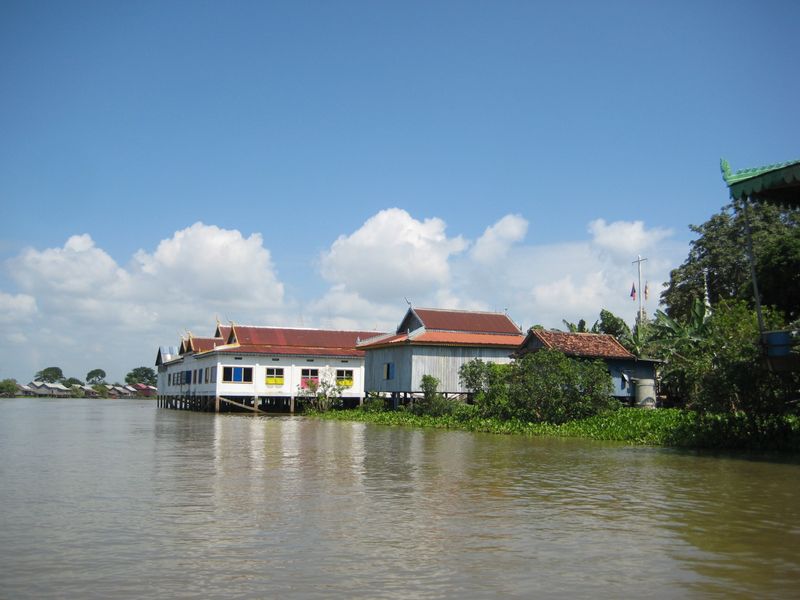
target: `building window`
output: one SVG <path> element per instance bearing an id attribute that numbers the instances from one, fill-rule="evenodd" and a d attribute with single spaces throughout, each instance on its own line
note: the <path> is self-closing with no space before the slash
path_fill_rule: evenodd
<path id="1" fill-rule="evenodd" d="M 284 383 L 284 368 L 267 368 L 265 381 L 266 385 L 282 386 Z"/>
<path id="2" fill-rule="evenodd" d="M 349 388 L 353 386 L 353 370 L 349 369 L 337 369 L 336 374 L 336 384 L 340 387 Z"/>
<path id="3" fill-rule="evenodd" d="M 223 377 L 222 381 L 226 383 L 253 383 L 252 375 L 253 367 L 223 367 Z"/>
<path id="4" fill-rule="evenodd" d="M 204 381 L 206 384 L 209 383 L 210 379 L 210 368 L 208 367 L 207 366 L 204 370 Z"/>
<path id="5" fill-rule="evenodd" d="M 216 379 L 217 367 L 215 366 L 213 367 L 211 367 L 211 383 L 216 383 Z"/>
<path id="6" fill-rule="evenodd" d="M 319 383 L 319 369 L 301 369 L 301 381 L 300 385 L 303 389 L 307 388 L 310 383 L 317 384 Z"/>
<path id="7" fill-rule="evenodd" d="M 394 379 L 395 375 L 395 369 L 394 363 L 384 363 L 383 374 L 383 378 L 386 380 L 390 380 Z"/>
<path id="8" fill-rule="evenodd" d="M 184 372 L 184 379 L 183 383 L 187 385 L 191 383 L 192 375 L 192 371 L 189 370 Z"/>

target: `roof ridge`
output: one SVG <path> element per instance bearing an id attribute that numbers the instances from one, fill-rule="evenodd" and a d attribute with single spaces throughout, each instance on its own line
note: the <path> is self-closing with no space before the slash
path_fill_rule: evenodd
<path id="1" fill-rule="evenodd" d="M 355 329 L 333 329 L 309 327 L 283 326 L 263 325 L 247 325 L 237 324 L 236 327 L 240 329 L 244 328 L 247 329 L 269 329 L 284 330 L 307 331 L 320 331 L 342 333 L 371 333 L 372 331 L 364 329 L 365 330 Z M 382 332 L 375 331 L 376 335 Z"/>
<path id="2" fill-rule="evenodd" d="M 483 310 L 452 309 L 444 308 L 434 308 L 418 307 L 414 307 L 414 311 L 422 310 L 426 311 L 449 312 L 467 313 L 478 314 L 485 314 L 496 315 L 509 316 L 506 312 L 491 311 Z"/>

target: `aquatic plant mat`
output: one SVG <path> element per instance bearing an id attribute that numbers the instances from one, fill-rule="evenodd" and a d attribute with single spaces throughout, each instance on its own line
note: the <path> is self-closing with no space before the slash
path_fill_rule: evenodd
<path id="1" fill-rule="evenodd" d="M 691 411 L 676 409 L 647 410 L 631 408 L 620 409 L 584 419 L 567 422 L 559 425 L 481 418 L 471 410 L 460 411 L 456 414 L 441 416 L 417 415 L 407 411 L 371 411 L 362 409 L 336 410 L 310 415 L 318 419 L 366 422 L 384 425 L 423 427 L 519 435 L 583 438 L 624 442 L 630 444 L 694 448 L 763 450 L 767 451 L 800 452 L 800 419 L 795 415 L 750 416 L 743 413 L 725 414 L 702 414 Z"/>

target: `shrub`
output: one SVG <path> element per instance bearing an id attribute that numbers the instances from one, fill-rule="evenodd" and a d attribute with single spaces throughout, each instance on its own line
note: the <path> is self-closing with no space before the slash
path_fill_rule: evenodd
<path id="1" fill-rule="evenodd" d="M 516 419 L 527 422 L 563 423 L 567 421 L 588 417 L 603 411 L 617 408 L 620 404 L 611 396 L 612 382 L 604 364 L 598 360 L 594 362 L 572 359 L 557 351 L 543 350 L 525 356 L 500 369 L 494 368 L 489 378 L 488 389 L 475 397 L 480 415 L 485 417 L 503 419 Z"/>

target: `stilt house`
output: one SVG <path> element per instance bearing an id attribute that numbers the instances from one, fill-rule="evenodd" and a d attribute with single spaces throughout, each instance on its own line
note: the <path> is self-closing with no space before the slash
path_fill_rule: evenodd
<path id="1" fill-rule="evenodd" d="M 312 383 L 327 381 L 340 387 L 345 404 L 358 404 L 364 395 L 364 351 L 355 348 L 358 339 L 374 336 L 375 332 L 266 327 L 233 325 L 229 327 L 218 326 L 213 337 L 205 338 L 190 336 L 182 341 L 176 357 L 167 346 L 160 348 L 156 359 L 159 403 L 164 406 L 218 411 L 226 407 L 281 412 L 294 412 L 296 399 Z"/>
<path id="2" fill-rule="evenodd" d="M 420 385 L 423 375 L 432 375 L 440 381 L 439 391 L 446 394 L 464 394 L 468 391 L 460 384 L 459 371 L 462 365 L 474 359 L 497 363 L 509 363 L 513 352 L 517 350 L 524 338 L 518 326 L 504 313 L 416 308 L 411 307 L 407 312 L 394 333 L 362 340 L 356 347 L 365 353 L 365 391 L 387 393 L 396 399 L 407 398 L 421 391 Z"/>

